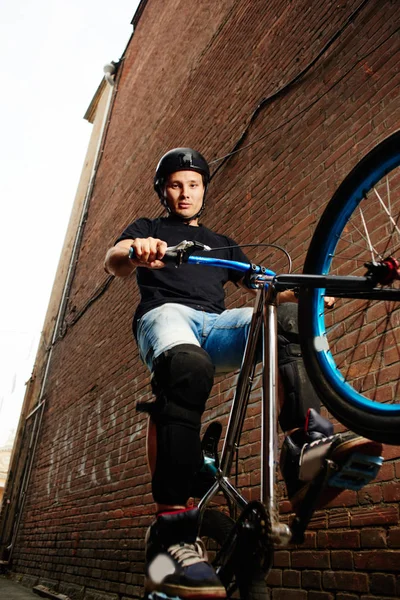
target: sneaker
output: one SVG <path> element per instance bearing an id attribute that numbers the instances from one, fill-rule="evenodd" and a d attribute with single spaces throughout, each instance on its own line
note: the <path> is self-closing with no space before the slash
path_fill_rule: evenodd
<path id="1" fill-rule="evenodd" d="M 367 439 L 350 432 L 333 434 L 333 425 L 313 409 L 309 409 L 304 429 L 300 429 L 285 438 L 282 448 L 280 459 L 280 467 L 286 486 L 289 500 L 296 513 L 311 483 L 318 475 L 324 467 L 326 459 L 332 460 L 339 468 L 343 467 L 350 458 L 356 454 L 360 463 L 363 457 L 380 457 L 382 450 L 382 444 Z M 333 487 L 328 484 L 322 491 L 314 509 L 320 509 L 330 502 L 347 487 L 351 489 L 358 489 L 368 481 L 362 476 L 360 480 L 365 481 L 357 488 L 352 486 L 349 480 L 349 486 Z M 374 471 L 374 477 L 378 469 Z"/>
<path id="2" fill-rule="evenodd" d="M 147 595 L 152 592 L 159 592 L 171 597 L 178 596 L 183 599 L 226 598 L 226 591 L 212 567 L 207 561 L 207 553 L 201 540 L 197 536 L 200 516 L 199 509 L 193 509 L 160 514 L 155 521 L 149 528 L 146 537 L 146 566 L 145 591 Z"/>

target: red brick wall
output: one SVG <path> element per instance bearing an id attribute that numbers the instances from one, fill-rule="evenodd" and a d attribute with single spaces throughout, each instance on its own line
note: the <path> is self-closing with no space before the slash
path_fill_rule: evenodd
<path id="1" fill-rule="evenodd" d="M 146 418 L 135 412 L 134 403 L 150 397 L 148 376 L 131 336 L 131 316 L 138 297 L 134 280 L 115 280 L 75 324 L 73 319 L 106 279 L 102 264 L 106 250 L 120 232 L 134 217 L 160 215 L 161 209 L 151 186 L 155 164 L 165 150 L 178 145 L 196 147 L 211 161 L 229 152 L 242 132 L 258 102 L 288 83 L 314 59 L 332 36 L 341 29 L 361 1 L 279 0 L 226 0 L 189 3 L 179 0 L 148 0 L 123 61 L 107 138 L 93 193 L 68 308 L 66 335 L 55 344 L 46 391 L 47 406 L 13 562 L 13 570 L 31 580 L 51 580 L 61 592 L 90 597 L 89 590 L 101 590 L 113 599 L 140 597 L 143 565 L 143 540 L 153 509 L 145 457 Z M 211 186 L 204 223 L 243 242 L 278 242 L 292 254 L 295 269 L 300 270 L 314 226 L 335 188 L 364 153 L 399 126 L 399 3 L 394 0 L 368 1 L 357 16 L 302 79 L 260 112 L 250 128 L 243 149 L 218 172 Z M 400 531 L 398 502 L 400 498 L 400 449 L 386 448 L 386 462 L 376 482 L 359 492 L 344 492 L 330 509 L 316 513 L 304 546 L 277 551 L 269 580 L 273 599 L 346 600 L 399 597 Z M 257 497 L 259 437 L 259 411 L 256 391 L 244 437 L 240 481 L 251 497 Z M 218 415 L 225 422 L 235 376 L 217 379 L 205 420 Z M 230 287 L 226 305 L 239 306 L 250 299 Z M 248 252 L 254 262 L 263 262 L 268 254 L 262 249 Z M 282 496 L 282 513 L 286 516 L 290 506 Z"/>

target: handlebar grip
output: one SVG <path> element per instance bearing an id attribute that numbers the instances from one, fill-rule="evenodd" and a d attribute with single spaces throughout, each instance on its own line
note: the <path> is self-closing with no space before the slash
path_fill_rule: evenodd
<path id="1" fill-rule="evenodd" d="M 177 257 L 176 253 L 172 254 L 167 252 L 161 260 L 165 263 L 168 264 L 172 263 L 176 263 L 177 259 Z"/>
<path id="2" fill-rule="evenodd" d="M 161 262 L 167 263 L 176 262 L 176 252 L 168 252 L 168 249 L 166 253 L 164 256 L 161 260 L 163 261 Z M 129 255 L 129 259 L 134 260 L 136 257 L 135 251 L 133 247 L 130 247 L 128 257 Z"/>
<path id="3" fill-rule="evenodd" d="M 185 240 L 174 246 L 167 247 L 166 252 L 164 256 L 161 260 L 165 263 L 169 263 L 174 262 L 177 267 L 181 265 L 183 262 L 187 262 L 188 258 L 191 254 L 197 250 L 210 251 L 211 249 L 210 247 L 200 242 L 196 241 L 189 241 Z M 128 255 L 130 259 L 134 259 L 135 255 L 133 247 L 131 247 Z"/>

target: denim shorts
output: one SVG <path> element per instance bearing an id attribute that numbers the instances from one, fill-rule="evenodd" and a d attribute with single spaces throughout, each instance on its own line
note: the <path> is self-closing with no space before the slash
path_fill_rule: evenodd
<path id="1" fill-rule="evenodd" d="M 253 309 L 249 307 L 226 310 L 220 314 L 209 313 L 193 309 L 177 303 L 167 303 L 148 312 L 139 320 L 137 328 L 137 341 L 141 358 L 151 372 L 154 359 L 164 352 L 177 345 L 191 343 L 201 347 L 208 352 L 215 367 L 216 373 L 227 373 L 238 369 L 241 365 Z"/>

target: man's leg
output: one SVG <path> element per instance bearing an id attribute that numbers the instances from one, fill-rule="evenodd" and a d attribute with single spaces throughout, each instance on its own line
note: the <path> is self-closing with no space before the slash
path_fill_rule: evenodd
<path id="1" fill-rule="evenodd" d="M 310 484 L 319 473 L 328 458 L 341 465 L 355 452 L 366 455 L 379 456 L 383 446 L 350 432 L 334 435 L 332 423 L 320 415 L 320 401 L 307 375 L 302 358 L 298 330 L 297 304 L 286 303 L 278 306 L 278 361 L 283 399 L 279 419 L 280 425 L 286 434 L 280 458 L 280 468 L 286 484 L 288 495 L 294 509 L 298 508 Z M 340 488 L 327 487 L 323 492 L 318 503 L 319 508 L 325 505 L 341 492 Z"/>
<path id="2" fill-rule="evenodd" d="M 201 348 L 192 344 L 179 344 L 158 356 L 153 365 L 153 390 L 156 396 L 156 407 L 151 418 L 155 423 L 157 447 L 155 466 L 152 482 L 153 498 L 158 505 L 166 507 L 184 507 L 190 495 L 190 490 L 193 477 L 201 462 L 200 437 L 201 418 L 213 383 L 214 367 L 208 354 Z"/>
<path id="3" fill-rule="evenodd" d="M 354 452 L 379 456 L 383 446 L 351 433 L 334 435 L 332 423 L 320 415 L 320 401 L 307 375 L 301 353 L 298 328 L 298 307 L 296 303 L 283 303 L 277 308 L 278 332 L 279 401 L 280 405 L 279 423 L 286 435 L 281 454 L 280 464 L 290 499 L 294 508 L 298 506 L 310 484 L 324 464 L 327 457 L 342 464 Z M 251 318 L 252 310 L 246 308 L 225 311 L 216 321 L 204 347 L 210 354 L 218 372 L 228 371 L 240 367 Z M 321 505 L 325 504 L 340 492 L 339 488 L 328 488 L 321 497 Z M 262 357 L 261 348 L 258 348 L 258 360 Z"/>
<path id="4" fill-rule="evenodd" d="M 320 401 L 307 375 L 303 362 L 300 344 L 298 326 L 298 305 L 294 303 L 285 303 L 278 306 L 277 310 L 278 324 L 278 363 L 281 393 L 281 408 L 279 416 L 279 423 L 283 431 L 288 433 L 304 427 L 309 409 L 314 409 L 315 413 L 320 413 Z M 332 433 L 334 429 L 329 427 L 330 423 L 326 422 L 328 429 L 326 433 Z"/>
<path id="5" fill-rule="evenodd" d="M 147 454 L 149 468 L 153 479 L 156 470 L 157 462 L 157 416 L 165 402 L 165 396 L 162 392 L 163 383 L 168 379 L 168 365 L 176 364 L 172 360 L 168 361 L 166 357 L 171 357 L 171 349 L 184 344 L 189 344 L 194 348 L 200 348 L 199 335 L 201 328 L 201 319 L 196 319 L 198 312 L 176 304 L 166 304 L 148 312 L 139 322 L 137 332 L 137 341 L 140 355 L 152 374 L 152 385 L 156 398 L 156 402 L 145 405 L 139 405 L 137 409 L 149 412 L 150 416 L 147 437 Z M 165 502 L 160 503 L 171 508 L 175 505 L 169 505 Z M 157 369 L 159 371 L 158 378 L 155 373 Z M 160 384 L 155 382 L 160 378 Z"/>
<path id="6" fill-rule="evenodd" d="M 302 358 L 298 330 L 298 307 L 296 303 L 285 303 L 278 306 L 277 310 L 278 330 L 278 365 L 279 371 L 278 390 L 280 409 L 279 422 L 283 431 L 288 432 L 304 427 L 309 410 L 313 409 L 314 413 L 320 413 L 320 401 L 312 386 L 306 373 Z M 226 373 L 240 368 L 246 344 L 252 313 L 251 308 L 225 310 L 215 321 L 203 346 L 210 355 L 217 373 Z M 257 362 L 261 361 L 262 355 L 261 339 L 257 351 Z M 331 432 L 331 424 L 326 420 L 326 425 Z"/>
<path id="7" fill-rule="evenodd" d="M 149 416 L 147 431 L 146 447 L 147 459 L 149 470 L 152 478 L 155 471 L 157 451 L 157 441 L 156 436 L 157 434 L 156 429 L 156 425 L 152 418 Z"/>
<path id="8" fill-rule="evenodd" d="M 196 595 L 225 598 L 225 590 L 206 559 L 204 550 L 198 538 L 199 513 L 197 509 L 186 510 L 185 506 L 189 497 L 192 478 L 200 465 L 201 457 L 199 433 L 201 418 L 209 394 L 213 384 L 214 368 L 209 356 L 200 346 L 196 334 L 196 326 L 190 320 L 190 311 L 183 307 L 167 305 L 149 316 L 138 330 L 138 341 L 141 353 L 152 372 L 152 386 L 157 400 L 151 405 L 147 444 L 149 465 L 152 475 L 153 496 L 157 506 L 157 518 L 149 529 L 146 538 L 146 575 L 145 586 L 147 592 L 155 591 L 184 598 Z"/>

